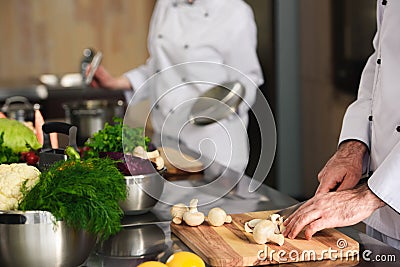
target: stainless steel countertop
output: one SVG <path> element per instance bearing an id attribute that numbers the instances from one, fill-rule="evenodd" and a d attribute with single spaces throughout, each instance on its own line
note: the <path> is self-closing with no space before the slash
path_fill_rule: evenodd
<path id="1" fill-rule="evenodd" d="M 141 261 L 157 259 L 165 262 L 170 255 L 177 251 L 184 250 L 189 251 L 191 250 L 170 232 L 170 217 L 169 213 L 170 205 L 160 202 L 149 212 L 142 215 L 131 215 L 124 218 L 121 224 L 132 224 L 133 226 L 124 228 L 122 233 L 114 240 L 112 245 L 114 249 L 111 253 L 110 243 L 104 243 L 110 245 L 100 254 L 95 252 L 101 251 L 100 246 L 96 249 L 83 266 L 91 267 L 104 266 L 117 266 L 121 267 L 128 266 L 137 266 Z M 251 178 L 245 175 L 238 179 L 238 184 L 224 196 L 206 205 L 198 207 L 201 212 L 216 206 L 222 207 L 229 213 L 239 213 L 263 210 L 274 210 L 290 206 L 298 201 L 265 185 L 261 185 L 255 193 L 249 193 L 247 189 Z M 397 266 L 400 262 L 400 251 L 386 245 L 351 227 L 338 229 L 360 243 L 360 258 L 356 261 L 324 261 L 297 263 L 296 266 L 322 266 L 326 265 L 333 266 L 382 266 Z M 213 175 L 206 171 L 203 175 L 203 179 L 183 180 L 172 182 L 176 185 L 195 188 L 191 195 L 165 190 L 162 197 L 172 203 L 182 202 L 187 203 L 194 197 L 205 200 L 214 199 L 220 185 L 217 183 L 215 187 L 217 191 L 203 190 L 198 186 L 209 182 Z M 110 257 L 103 254 L 120 253 L 115 249 L 117 242 L 123 242 L 133 247 L 127 252 L 138 257 Z M 377 257 L 395 257 L 396 262 L 387 262 L 383 264 L 376 261 Z M 235 173 L 229 172 L 225 174 L 235 180 Z M 214 170 L 210 173 L 219 174 Z M 138 254 L 148 254 L 140 256 Z"/>

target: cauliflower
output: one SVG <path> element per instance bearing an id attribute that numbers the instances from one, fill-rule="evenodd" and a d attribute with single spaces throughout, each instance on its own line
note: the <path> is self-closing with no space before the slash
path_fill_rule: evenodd
<path id="1" fill-rule="evenodd" d="M 39 180 L 40 171 L 36 167 L 28 165 L 24 163 L 14 163 L 9 165 L 7 164 L 0 164 L 0 210 L 10 210 L 17 209 L 19 202 L 23 196 L 21 191 L 21 187 L 25 181 L 27 190 L 31 189 Z"/>

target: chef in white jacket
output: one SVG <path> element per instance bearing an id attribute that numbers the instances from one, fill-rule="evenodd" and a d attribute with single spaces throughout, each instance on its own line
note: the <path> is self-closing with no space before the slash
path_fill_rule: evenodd
<path id="1" fill-rule="evenodd" d="M 246 91 L 243 103 L 239 106 L 238 115 L 207 126 L 198 126 L 185 124 L 179 135 L 180 141 L 190 148 L 196 150 L 200 149 L 206 158 L 214 159 L 223 164 L 239 171 L 243 171 L 247 164 L 249 152 L 246 130 L 248 119 L 248 110 L 255 101 L 257 86 L 263 84 L 263 76 L 256 52 L 257 40 L 257 31 L 252 10 L 243 0 L 157 0 L 151 21 L 148 38 L 148 48 L 150 56 L 145 64 L 129 71 L 117 78 L 110 75 L 101 65 L 95 74 L 92 86 L 114 89 L 128 89 L 126 96 L 132 105 L 145 98 L 149 98 L 152 105 L 151 120 L 155 132 L 174 135 L 183 125 L 175 125 L 177 129 L 170 129 L 176 120 L 172 119 L 167 122 L 168 118 L 173 118 L 177 107 L 186 100 L 195 98 L 213 85 L 231 81 L 238 80 L 244 84 Z M 171 66 L 178 66 L 171 70 Z"/>
<path id="2" fill-rule="evenodd" d="M 362 74 L 357 100 L 349 106 L 344 117 L 338 150 L 318 175 L 320 185 L 314 197 L 306 203 L 286 221 L 287 228 L 285 234 L 293 238 L 306 226 L 305 237 L 310 238 L 315 232 L 325 228 L 345 226 L 354 224 L 364 220 L 367 226 L 367 234 L 384 242 L 400 250 L 400 142 L 400 114 L 399 110 L 400 90 L 400 36 L 399 32 L 400 18 L 400 1 L 394 0 L 378 0 L 377 5 L 377 31 L 373 43 L 375 51 L 369 59 Z M 363 173 L 368 172 L 370 176 L 367 184 L 357 185 Z"/>

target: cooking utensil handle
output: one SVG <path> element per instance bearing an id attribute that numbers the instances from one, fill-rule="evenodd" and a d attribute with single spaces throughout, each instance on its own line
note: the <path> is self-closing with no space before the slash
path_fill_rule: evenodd
<path id="1" fill-rule="evenodd" d="M 68 135 L 69 139 L 69 146 L 70 146 L 74 147 L 77 151 L 76 137 L 77 133 L 77 127 L 73 125 L 67 123 L 61 122 L 48 122 L 44 124 L 43 124 L 42 128 L 44 137 L 44 141 L 43 148 L 51 148 L 51 145 L 50 138 L 49 134 L 54 132 L 63 134 Z"/>
<path id="2" fill-rule="evenodd" d="M 55 132 L 57 133 L 61 133 L 67 135 L 69 135 L 70 131 L 69 133 L 71 127 L 76 127 L 72 125 L 62 122 L 48 122 L 44 124 L 43 124 L 42 128 L 44 133 L 48 133 L 47 134 Z"/>
<path id="3" fill-rule="evenodd" d="M 20 214 L 14 214 L 4 213 L 0 213 L 0 224 L 25 224 L 27 220 L 27 219 L 24 215 Z"/>

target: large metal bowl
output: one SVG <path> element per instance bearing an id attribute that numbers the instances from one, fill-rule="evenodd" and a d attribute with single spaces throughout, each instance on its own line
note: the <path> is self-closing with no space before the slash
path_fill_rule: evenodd
<path id="1" fill-rule="evenodd" d="M 156 205 L 163 191 L 165 181 L 162 175 L 166 171 L 165 167 L 162 171 L 156 172 L 148 174 L 128 176 L 125 176 L 127 186 L 128 194 L 127 199 L 120 203 L 120 206 L 123 210 L 125 214 L 129 215 L 133 215 L 142 214 L 147 212 Z"/>
<path id="2" fill-rule="evenodd" d="M 63 221 L 59 221 L 55 222 L 51 213 L 44 211 L 12 212 L 4 211 L 0 211 L 0 235 L 1 239 L 0 248 L 0 266 L 4 267 L 13 266 L 48 267 L 79 266 L 88 258 L 96 243 L 96 238 L 92 235 L 82 230 L 76 230 L 67 226 Z"/>

